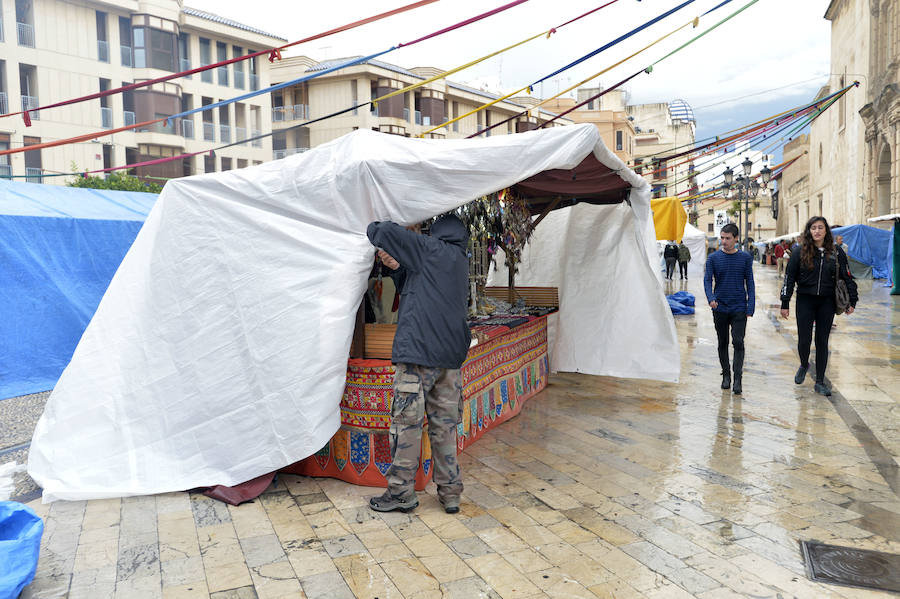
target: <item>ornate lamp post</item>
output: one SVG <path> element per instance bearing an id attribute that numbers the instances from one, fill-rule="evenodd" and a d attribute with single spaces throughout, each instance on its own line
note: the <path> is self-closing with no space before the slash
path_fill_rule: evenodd
<path id="1" fill-rule="evenodd" d="M 743 175 L 739 175 L 735 180 L 733 171 L 729 166 L 723 174 L 726 188 L 730 187 L 737 195 L 738 203 L 743 202 L 744 226 L 745 241 L 749 236 L 749 201 L 757 197 L 759 190 L 759 185 L 754 178 L 749 177 L 752 167 L 752 162 L 748 157 L 741 164 Z M 746 240 L 743 244 L 746 250 Z"/>

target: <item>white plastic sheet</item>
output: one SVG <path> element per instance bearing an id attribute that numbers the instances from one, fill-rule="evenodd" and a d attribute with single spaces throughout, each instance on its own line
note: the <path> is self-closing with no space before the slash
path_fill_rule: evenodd
<path id="1" fill-rule="evenodd" d="M 684 244 L 689 248 L 691 255 L 691 260 L 688 265 L 688 276 L 692 278 L 702 278 L 705 270 L 705 264 L 707 257 L 707 239 L 704 233 L 689 223 L 685 223 L 683 238 Z"/>
<path id="2" fill-rule="evenodd" d="M 339 427 L 339 404 L 355 317 L 374 254 L 364 232 L 369 221 L 389 219 L 404 224 L 417 222 L 548 169 L 575 167 L 591 150 L 603 161 L 610 157 L 592 124 L 471 140 L 428 140 L 404 138 L 360 130 L 311 151 L 252 168 L 169 181 L 112 281 L 52 395 L 33 435 L 28 472 L 44 489 L 44 501 L 150 494 L 218 484 L 234 485 L 307 457 L 325 445 Z M 622 166 L 630 183 L 645 188 L 647 183 Z M 634 208 L 647 221 L 649 201 Z M 637 363 L 647 356 L 643 349 L 629 358 Z M 623 240 L 638 252 L 638 237 Z"/>

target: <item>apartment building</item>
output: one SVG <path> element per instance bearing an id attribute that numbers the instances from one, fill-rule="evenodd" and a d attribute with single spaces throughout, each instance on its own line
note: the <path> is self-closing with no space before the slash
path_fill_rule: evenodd
<path id="1" fill-rule="evenodd" d="M 623 90 L 613 90 L 594 100 L 588 100 L 601 92 L 603 88 L 578 88 L 577 99 L 563 97 L 554 99 L 544 104 L 548 110 L 559 113 L 570 111 L 565 115 L 575 123 L 590 123 L 595 125 L 600 133 L 605 145 L 627 164 L 631 164 L 633 159 L 635 131 L 634 119 L 627 114 L 625 106 L 627 95 Z M 586 101 L 588 102 L 576 110 L 570 110 L 575 106 Z"/>
<path id="2" fill-rule="evenodd" d="M 300 152 L 337 138 L 356 129 L 367 128 L 391 134 L 410 136 L 424 135 L 431 138 L 464 138 L 486 127 L 528 110 L 525 114 L 482 134 L 487 136 L 525 131 L 536 128 L 557 115 L 543 108 L 530 108 L 523 99 L 511 98 L 433 131 L 428 130 L 500 97 L 494 94 L 443 79 L 379 102 L 375 105 L 368 104 L 324 120 L 306 125 L 306 121 L 319 118 L 360 104 L 440 74 L 442 70 L 432 67 L 404 68 L 377 60 L 369 60 L 272 93 L 273 156 L 277 159 Z M 348 58 L 320 62 L 305 56 L 287 58 L 270 67 L 273 84 L 291 81 L 345 62 Z M 572 125 L 573 120 L 562 118 L 550 126 Z"/>
<path id="3" fill-rule="evenodd" d="M 693 162 L 686 157 L 680 158 L 671 163 L 659 160 L 660 157 L 685 151 L 694 145 L 696 132 L 695 118 L 691 107 L 683 100 L 674 100 L 667 103 L 656 103 L 629 105 L 624 108 L 635 123 L 634 156 L 634 170 L 640 174 L 645 173 L 645 177 L 651 184 L 654 198 L 676 196 L 680 194 L 685 197 L 697 190 L 697 185 Z"/>
<path id="4" fill-rule="evenodd" d="M 0 0 L 0 113 L 30 109 L 32 126 L 26 127 L 21 116 L 0 118 L 0 149 L 37 144 L 164 117 L 269 86 L 267 62 L 262 56 L 183 78 L 85 102 L 39 111 L 34 108 L 244 55 L 283 44 L 287 40 L 231 20 L 183 6 L 181 0 Z M 71 172 L 73 163 L 79 171 L 105 168 L 206 150 L 271 131 L 271 102 L 266 94 L 257 97 L 143 129 L 117 133 L 91 141 L 0 157 L 0 176 L 27 176 L 28 181 L 64 184 L 67 177 L 45 177 L 49 174 Z M 272 156 L 270 139 L 266 138 L 199 156 L 137 169 L 138 176 L 167 178 L 242 167 L 268 160 Z"/>

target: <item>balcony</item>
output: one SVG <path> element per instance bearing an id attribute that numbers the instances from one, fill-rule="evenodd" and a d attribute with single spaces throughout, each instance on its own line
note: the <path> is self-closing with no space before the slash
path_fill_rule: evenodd
<path id="1" fill-rule="evenodd" d="M 249 74 L 250 88 L 251 91 L 257 91 L 259 88 L 259 82 L 258 75 L 254 74 Z"/>
<path id="2" fill-rule="evenodd" d="M 243 127 L 234 127 L 235 135 L 235 141 L 242 145 L 246 145 L 247 133 L 247 129 Z"/>
<path id="3" fill-rule="evenodd" d="M 35 48 L 35 43 L 34 28 L 32 24 L 21 23 L 17 22 L 17 29 L 18 45 L 27 47 Z"/>
<path id="4" fill-rule="evenodd" d="M 32 120 L 39 120 L 39 113 L 36 109 L 39 105 L 38 98 L 35 96 L 21 95 L 22 109 L 24 111 L 29 111 L 29 115 Z"/>
<path id="5" fill-rule="evenodd" d="M 113 117 L 112 108 L 106 107 L 101 107 L 101 127 L 105 129 L 111 129 L 113 126 Z"/>
<path id="6" fill-rule="evenodd" d="M 186 118 L 181 120 L 181 132 L 183 137 L 187 139 L 194 139 L 194 122 L 191 118 Z"/>
<path id="7" fill-rule="evenodd" d="M 205 83 L 213 83 L 213 73 L 211 69 L 201 72 L 201 81 Z M 202 66 L 208 66 L 208 62 L 207 65 Z"/>
<path id="8" fill-rule="evenodd" d="M 251 143 L 251 147 L 262 148 L 263 146 L 262 139 L 254 139 Z M 260 130 L 253 129 L 251 133 L 251 137 L 255 138 L 263 134 Z"/>
<path id="9" fill-rule="evenodd" d="M 296 120 L 307 120 L 310 118 L 310 114 L 309 105 L 303 104 L 295 104 L 293 107 L 293 118 Z"/>
<path id="10" fill-rule="evenodd" d="M 41 183 L 43 175 L 42 172 L 42 168 L 26 168 L 26 182 L 31 183 Z"/>
<path id="11" fill-rule="evenodd" d="M 272 111 L 273 117 L 273 121 L 278 122 L 296 120 L 305 120 L 309 119 L 309 106 L 305 104 L 296 104 L 292 106 L 273 107 Z"/>
<path id="12" fill-rule="evenodd" d="M 231 127 L 226 124 L 220 124 L 219 129 L 220 141 L 226 143 L 231 143 Z"/>
<path id="13" fill-rule="evenodd" d="M 136 123 L 136 119 L 134 111 L 129 111 L 125 110 L 127 111 L 123 111 L 123 122 L 125 126 L 132 126 Z"/>
<path id="14" fill-rule="evenodd" d="M 98 61 L 108 63 L 110 62 L 109 47 L 108 41 L 104 40 L 97 40 L 98 57 Z"/>
<path id="15" fill-rule="evenodd" d="M 274 159 L 277 160 L 282 159 L 288 156 L 305 152 L 309 150 L 309 148 L 286 148 L 288 149 L 274 150 L 273 153 Z"/>
<path id="16" fill-rule="evenodd" d="M 228 71 L 227 66 L 216 67 L 218 85 L 223 86 L 228 86 Z"/>
<path id="17" fill-rule="evenodd" d="M 240 89 L 244 89 L 244 80 L 245 82 L 244 73 L 242 70 L 234 69 L 234 87 Z"/>
<path id="18" fill-rule="evenodd" d="M 0 114 L 5 114 L 9 112 L 8 107 L 8 101 L 6 92 L 0 92 Z"/>
<path id="19" fill-rule="evenodd" d="M 185 58 L 181 58 L 179 61 L 179 68 L 181 72 L 183 72 L 192 69 L 191 64 L 189 59 Z M 190 79 L 192 75 L 187 75 L 184 77 Z"/>
<path id="20" fill-rule="evenodd" d="M 203 122 L 203 137 L 204 141 L 215 141 L 215 124 L 211 122 Z"/>
<path id="21" fill-rule="evenodd" d="M 12 167 L 8 164 L 4 163 L 0 165 L 0 178 L 12 178 Z"/>
<path id="22" fill-rule="evenodd" d="M 133 66 L 133 62 L 132 47 L 124 45 L 120 45 L 120 58 L 122 66 L 131 67 Z"/>

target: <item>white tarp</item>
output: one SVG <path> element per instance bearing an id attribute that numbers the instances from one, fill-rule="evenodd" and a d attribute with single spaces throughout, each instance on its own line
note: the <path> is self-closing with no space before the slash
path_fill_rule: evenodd
<path id="1" fill-rule="evenodd" d="M 170 180 L 118 270 L 57 385 L 33 434 L 28 472 L 44 489 L 44 501 L 150 494 L 218 484 L 235 485 L 307 457 L 325 445 L 339 427 L 339 406 L 357 308 L 363 295 L 374 252 L 364 233 L 369 222 L 389 219 L 402 224 L 418 222 L 548 169 L 575 167 L 590 152 L 638 189 L 631 191 L 633 217 L 647 223 L 650 219 L 648 186 L 604 147 L 595 126 L 581 125 L 469 140 L 412 139 L 360 130 L 305 153 L 246 169 Z M 630 328 L 633 342 L 624 347 L 606 346 L 599 337 L 569 351 L 590 353 L 592 359 L 629 359 L 647 377 L 657 376 L 659 359 L 678 349 L 673 337 L 664 330 L 645 346 Z M 583 316 L 590 319 L 603 312 L 629 322 L 635 297 L 625 281 L 609 280 L 608 287 L 618 290 Z M 633 255 L 643 251 L 639 234 L 618 232 Z M 640 300 L 658 304 L 659 290 Z"/>
<path id="2" fill-rule="evenodd" d="M 691 254 L 691 260 L 688 265 L 688 276 L 691 278 L 703 278 L 707 256 L 707 239 L 705 234 L 688 222 L 685 226 L 682 240 L 689 249 Z"/>
<path id="3" fill-rule="evenodd" d="M 560 308 L 555 335 L 550 342 L 551 367 L 555 371 L 561 371 L 634 378 L 647 378 L 677 382 L 680 369 L 680 358 L 674 321 L 657 274 L 655 242 L 650 256 L 640 249 L 646 228 L 636 226 L 634 214 L 626 204 L 600 206 L 583 203 L 552 212 L 540 223 L 523 252 L 515 283 L 524 286 L 554 286 L 559 288 Z M 497 270 L 490 269 L 489 285 L 507 285 L 508 273 L 501 250 L 496 256 Z"/>

